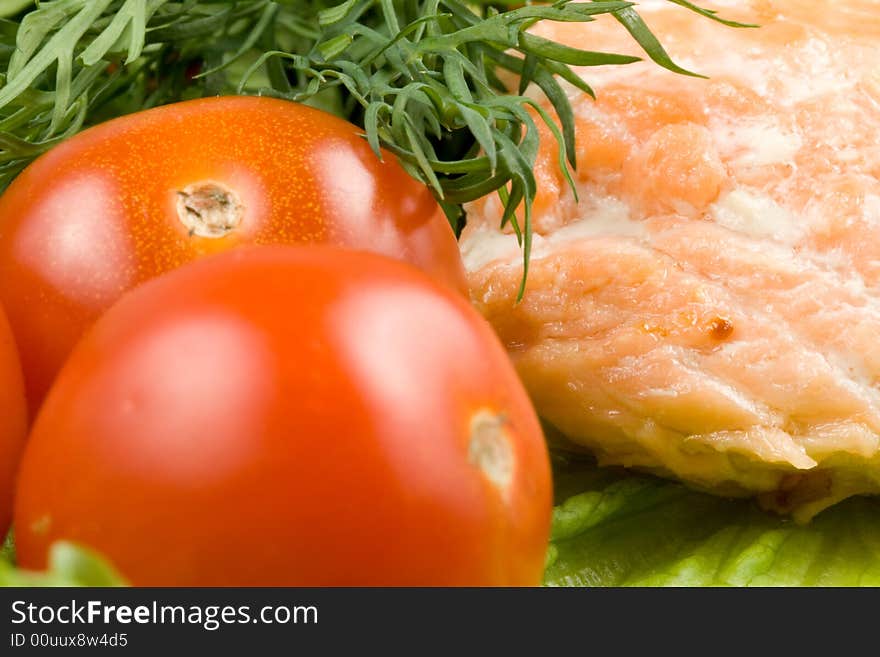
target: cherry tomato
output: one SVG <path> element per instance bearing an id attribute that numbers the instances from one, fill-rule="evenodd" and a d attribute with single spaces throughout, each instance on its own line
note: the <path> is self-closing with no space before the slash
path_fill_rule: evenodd
<path id="1" fill-rule="evenodd" d="M 25 439 L 27 420 L 23 383 L 20 367 L 13 337 L 4 313 L 0 309 L 0 537 L 6 537 L 12 516 L 14 481 Z"/>
<path id="2" fill-rule="evenodd" d="M 366 249 L 408 261 L 464 292 L 464 274 L 453 232 L 427 188 L 408 176 L 391 154 L 379 161 L 355 126 L 323 112 L 298 104 L 269 98 L 223 97 L 174 104 L 117 119 L 83 132 L 44 155 L 19 176 L 0 200 L 0 301 L 5 304 L 20 349 L 30 407 L 35 411 L 71 348 L 90 324 L 128 288 L 201 256 L 248 244 L 320 242 Z"/>
<path id="3" fill-rule="evenodd" d="M 43 568 L 50 543 L 63 538 L 102 551 L 135 585 L 537 585 L 541 580 L 552 507 L 549 461 L 539 422 L 507 355 L 487 323 L 458 294 L 411 267 L 384 257 L 330 247 L 286 247 L 243 248 L 183 267 L 132 291 L 98 321 L 68 359 L 34 426 L 22 464 L 15 520 L 18 559 L 25 567 Z"/>

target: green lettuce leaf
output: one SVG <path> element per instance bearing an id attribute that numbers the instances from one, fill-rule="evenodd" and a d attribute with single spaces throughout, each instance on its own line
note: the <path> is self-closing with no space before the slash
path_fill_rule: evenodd
<path id="1" fill-rule="evenodd" d="M 880 499 L 854 497 L 818 515 L 810 524 L 802 526 L 759 510 L 752 501 L 723 499 L 691 490 L 677 483 L 597 467 L 589 462 L 560 459 L 555 468 L 558 505 L 554 511 L 553 531 L 545 579 L 550 586 L 880 586 Z"/>

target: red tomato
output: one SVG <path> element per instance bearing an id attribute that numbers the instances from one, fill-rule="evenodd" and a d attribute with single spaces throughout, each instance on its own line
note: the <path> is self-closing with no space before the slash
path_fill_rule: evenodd
<path id="1" fill-rule="evenodd" d="M 22 173 L 0 199 L 0 302 L 5 304 L 20 349 L 31 410 L 35 411 L 71 348 L 90 324 L 128 288 L 201 256 L 245 244 L 322 242 L 369 250 L 408 261 L 458 289 L 465 290 L 463 269 L 452 230 L 428 189 L 407 175 L 391 155 L 378 160 L 356 127 L 333 116 L 299 104 L 267 98 L 223 97 L 180 103 L 117 119 L 86 131 L 51 150 Z"/>
<path id="2" fill-rule="evenodd" d="M 26 567 L 43 568 L 50 543 L 62 538 L 103 551 L 135 585 L 537 585 L 541 580 L 552 506 L 549 461 L 538 420 L 506 353 L 488 325 L 459 295 L 408 266 L 383 257 L 327 247 L 262 247 L 238 250 L 181 268 L 131 292 L 98 321 L 67 361 L 36 422 L 22 464 L 15 519 L 18 560 Z"/>
<path id="3" fill-rule="evenodd" d="M 18 359 L 13 338 L 4 313 L 0 309 L 0 537 L 6 537 L 12 516 L 14 481 L 25 439 L 27 420 L 23 383 Z"/>

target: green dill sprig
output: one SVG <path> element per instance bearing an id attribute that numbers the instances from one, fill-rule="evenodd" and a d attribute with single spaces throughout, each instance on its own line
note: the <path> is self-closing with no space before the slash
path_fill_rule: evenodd
<path id="1" fill-rule="evenodd" d="M 531 245 L 531 207 L 537 191 L 533 170 L 539 148 L 536 119 L 545 123 L 559 145 L 560 166 L 574 190 L 569 171 L 576 166 L 573 112 L 560 79 L 592 95 L 592 89 L 571 67 L 630 64 L 640 58 L 572 48 L 532 34 L 529 29 L 541 20 L 588 23 L 604 13 L 618 19 L 652 60 L 675 73 L 694 75 L 675 64 L 639 16 L 632 2 L 615 0 L 567 1 L 511 8 L 506 2 L 447 0 L 347 0 L 336 4 L 322 0 L 254 0 L 231 2 L 188 0 L 55 0 L 32 3 L 0 0 L 0 25 L 0 188 L 5 187 L 31 159 L 87 126 L 113 117 L 176 100 L 230 93 L 271 95 L 320 106 L 359 124 L 378 157 L 383 149 L 395 155 L 409 172 L 429 185 L 456 228 L 461 228 L 461 205 L 496 191 L 504 202 L 502 225 L 511 224 L 523 248 L 525 281 Z M 668 1 L 727 25 L 742 26 L 683 0 Z M 531 83 L 542 89 L 555 117 L 524 92 Z M 511 89 L 501 80 L 519 79 L 519 89 Z"/>

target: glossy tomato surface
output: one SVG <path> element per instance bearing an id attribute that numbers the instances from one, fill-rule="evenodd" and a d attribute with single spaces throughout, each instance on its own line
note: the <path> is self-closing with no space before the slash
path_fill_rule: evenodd
<path id="1" fill-rule="evenodd" d="M 12 516 L 14 481 L 25 439 L 27 420 L 23 382 L 16 347 L 4 312 L 0 308 L 0 536 L 5 538 Z"/>
<path id="2" fill-rule="evenodd" d="M 31 433 L 21 471 L 15 522 L 18 558 L 25 567 L 43 568 L 50 543 L 61 538 L 81 543 L 105 553 L 135 585 L 537 585 L 541 578 L 548 537 L 552 499 L 548 458 L 538 420 L 506 353 L 486 322 L 456 293 L 413 268 L 384 257 L 327 247 L 257 247 L 241 249 L 183 267 L 132 291 L 101 318 L 68 359 Z"/>
<path id="3" fill-rule="evenodd" d="M 30 407 L 36 409 L 67 354 L 86 328 L 125 291 L 146 280 L 199 257 L 244 244 L 321 242 L 366 249 L 410 262 L 453 287 L 465 290 L 463 270 L 452 230 L 428 190 L 405 173 L 391 154 L 379 161 L 355 126 L 323 112 L 288 101 L 250 97 L 224 97 L 178 103 L 117 119 L 83 132 L 55 148 L 27 168 L 0 198 L 0 300 L 6 307 L 21 352 Z"/>

